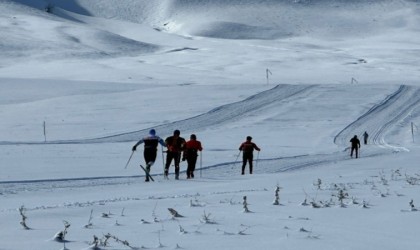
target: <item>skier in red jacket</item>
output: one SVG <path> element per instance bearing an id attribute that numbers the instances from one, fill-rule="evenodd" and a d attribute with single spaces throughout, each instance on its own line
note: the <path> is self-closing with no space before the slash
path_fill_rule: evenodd
<path id="1" fill-rule="evenodd" d="M 182 160 L 185 161 L 186 159 L 188 164 L 187 171 L 187 179 L 194 178 L 194 172 L 198 155 L 197 152 L 203 150 L 202 146 L 200 141 L 198 141 L 196 135 L 191 133 L 190 140 L 186 142 L 185 147 L 185 149 Z"/>
<path id="2" fill-rule="evenodd" d="M 247 136 L 246 141 L 241 144 L 239 148 L 239 150 L 243 152 L 243 158 L 242 171 L 242 175 L 246 174 L 245 173 L 245 167 L 247 163 L 248 161 L 249 163 L 249 168 L 250 174 L 252 174 L 253 168 L 253 153 L 254 149 L 258 151 L 262 150 L 255 144 L 256 143 L 251 142 L 252 138 L 251 136 Z"/>

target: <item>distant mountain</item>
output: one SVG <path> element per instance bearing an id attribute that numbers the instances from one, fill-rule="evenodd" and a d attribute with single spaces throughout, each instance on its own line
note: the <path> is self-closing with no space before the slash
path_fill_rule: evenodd
<path id="1" fill-rule="evenodd" d="M 294 36 L 334 37 L 365 36 L 379 34 L 390 28 L 401 28 L 418 26 L 419 22 L 418 16 L 420 1 L 370 0 L 265 0 L 258 1 L 250 0 L 233 0 L 229 1 L 221 0 L 126 0 L 122 1 L 114 0 L 51 0 L 47 1 L 43 0 L 15 0 L 14 2 L 42 10 L 49 9 L 52 13 L 65 18 L 70 18 L 68 12 L 77 14 L 146 24 L 158 30 L 185 35 L 232 39 L 279 39 Z"/>

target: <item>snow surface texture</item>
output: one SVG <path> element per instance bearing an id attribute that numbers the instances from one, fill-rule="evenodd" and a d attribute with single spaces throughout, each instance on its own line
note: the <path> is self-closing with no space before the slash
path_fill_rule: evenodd
<path id="1" fill-rule="evenodd" d="M 204 1 L 182 0 L 98 0 L 40 1 L 0 1 L 0 222 L 0 249 L 199 249 L 418 249 L 420 245 L 417 240 L 420 196 L 419 145 L 420 108 L 419 59 L 419 1 L 263 0 Z M 144 164 L 141 145 L 125 169 L 132 146 L 153 127 L 161 137 L 166 138 L 177 128 L 186 139 L 194 132 L 203 144 L 204 151 L 200 154 L 194 179 L 185 179 L 186 162 L 181 163 L 181 179 L 175 182 L 171 165 L 169 180 L 163 178 L 164 148 L 159 148 L 157 161 L 150 171 L 156 182 L 144 183 L 144 173 L 137 165 Z M 248 134 L 263 151 L 255 152 L 254 175 L 240 175 L 241 157 L 238 147 Z M 367 146 L 362 144 L 359 159 L 349 158 L 349 139 L 357 134 L 361 140 L 364 130 L 370 134 Z"/>

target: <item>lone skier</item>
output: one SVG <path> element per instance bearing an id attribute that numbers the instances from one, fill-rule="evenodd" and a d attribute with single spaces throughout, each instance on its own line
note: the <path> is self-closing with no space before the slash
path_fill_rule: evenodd
<path id="1" fill-rule="evenodd" d="M 143 154 L 146 165 L 146 170 L 149 174 L 150 173 L 151 167 L 154 163 L 156 159 L 157 155 L 157 150 L 158 144 L 161 144 L 162 146 L 166 146 L 165 141 L 164 143 L 163 139 L 156 135 L 156 132 L 154 128 L 149 131 L 149 135 L 141 139 L 132 147 L 132 151 L 136 151 L 138 145 L 144 143 L 144 150 Z M 149 181 L 149 177 L 147 174 L 146 177 L 145 181 L 147 182 Z"/>
<path id="2" fill-rule="evenodd" d="M 255 144 L 256 143 L 251 142 L 252 138 L 251 136 L 247 136 L 246 139 L 246 141 L 241 144 L 239 148 L 239 150 L 243 152 L 243 157 L 242 172 L 241 172 L 243 176 L 245 173 L 245 168 L 248 161 L 249 164 L 249 173 L 252 174 L 253 170 L 253 153 L 254 149 L 258 151 L 262 150 Z"/>
<path id="3" fill-rule="evenodd" d="M 180 137 L 180 131 L 176 129 L 173 133 L 173 136 L 168 137 L 164 140 L 168 148 L 167 153 L 165 169 L 165 178 L 168 178 L 169 168 L 172 161 L 173 160 L 174 160 L 175 168 L 175 179 L 179 180 L 179 176 L 181 155 L 184 149 L 186 142 L 184 138 Z"/>
<path id="4" fill-rule="evenodd" d="M 351 152 L 350 156 L 353 157 L 353 153 L 355 150 L 355 154 L 356 158 L 358 158 L 358 154 L 360 147 L 360 141 L 357 137 L 357 135 L 353 135 L 355 136 L 350 140 L 351 144 Z"/>
<path id="5" fill-rule="evenodd" d="M 363 135 L 364 143 L 366 145 L 368 140 L 368 136 L 369 136 L 367 132 L 365 131 Z"/>
<path id="6" fill-rule="evenodd" d="M 194 178 L 194 172 L 198 155 L 197 152 L 203 150 L 200 140 L 199 142 L 195 134 L 191 134 L 190 136 L 190 140 L 186 142 L 185 149 L 182 160 L 185 161 L 186 159 L 188 164 L 187 171 L 187 179 Z"/>

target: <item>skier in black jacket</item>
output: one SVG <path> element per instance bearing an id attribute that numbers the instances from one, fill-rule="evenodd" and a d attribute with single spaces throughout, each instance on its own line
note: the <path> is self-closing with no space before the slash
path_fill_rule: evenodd
<path id="1" fill-rule="evenodd" d="M 353 135 L 355 136 L 350 140 L 351 144 L 351 152 L 350 156 L 353 157 L 353 152 L 355 151 L 356 158 L 358 158 L 358 154 L 360 147 L 360 141 L 357 137 L 357 135 Z"/>
<path id="2" fill-rule="evenodd" d="M 179 180 L 180 165 L 179 167 L 182 152 L 184 151 L 186 142 L 184 138 L 180 137 L 180 132 L 179 130 L 175 130 L 172 136 L 166 138 L 165 141 L 166 144 L 168 149 L 167 151 L 167 155 L 165 169 L 165 178 L 168 178 L 168 174 L 170 165 L 172 161 L 173 160 L 174 160 L 175 168 L 175 179 Z"/>
<path id="3" fill-rule="evenodd" d="M 368 140 L 368 136 L 369 136 L 367 132 L 365 131 L 363 135 L 364 140 L 364 144 L 366 145 Z"/>

